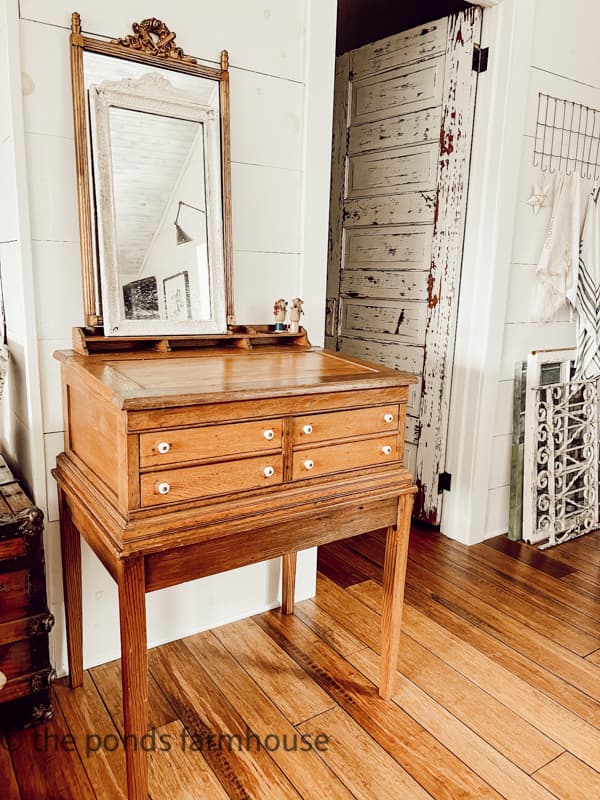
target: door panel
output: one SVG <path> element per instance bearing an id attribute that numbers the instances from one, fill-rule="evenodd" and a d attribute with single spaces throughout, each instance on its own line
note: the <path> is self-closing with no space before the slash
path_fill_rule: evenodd
<path id="1" fill-rule="evenodd" d="M 341 280 L 341 293 L 347 297 L 356 298 L 378 298 L 382 299 L 400 298 L 404 300 L 418 300 L 425 301 L 427 297 L 424 276 L 417 272 L 406 272 L 393 269 L 347 269 L 342 271 Z"/>
<path id="2" fill-rule="evenodd" d="M 413 226 L 395 227 L 387 226 L 383 228 L 350 228 L 345 234 L 344 270 L 362 267 L 394 267 L 406 270 L 423 270 L 429 268 L 432 250 L 432 226 Z"/>
<path id="3" fill-rule="evenodd" d="M 472 67 L 473 43 L 479 39 L 482 9 L 474 8 L 360 48 L 337 59 L 335 92 L 326 331 L 326 346 L 419 375 L 419 383 L 411 387 L 405 438 L 407 465 L 413 470 L 420 490 L 416 505 L 416 515 L 435 524 L 439 519 L 442 497 L 438 492 L 438 474 L 444 470 L 455 332 L 476 83 Z"/>
<path id="4" fill-rule="evenodd" d="M 374 121 L 441 106 L 445 56 L 427 62 L 378 74 L 352 82 L 351 121 L 352 125 Z"/>
<path id="5" fill-rule="evenodd" d="M 424 345 L 427 313 L 427 307 L 425 303 L 407 302 L 401 304 L 396 301 L 380 300 L 374 301 L 343 298 L 342 303 L 342 336 L 358 334 L 381 341 L 401 341 L 408 344 Z"/>
<path id="6" fill-rule="evenodd" d="M 431 109 L 364 124 L 351 126 L 349 134 L 349 155 L 369 151 L 375 151 L 395 147 L 415 145 L 436 141 L 439 136 L 441 117 L 441 106 Z"/>
<path id="7" fill-rule="evenodd" d="M 437 181 L 439 143 L 429 145 L 400 148 L 386 151 L 353 156 L 349 158 L 347 197 L 371 196 L 404 192 L 427 191 L 435 188 Z"/>

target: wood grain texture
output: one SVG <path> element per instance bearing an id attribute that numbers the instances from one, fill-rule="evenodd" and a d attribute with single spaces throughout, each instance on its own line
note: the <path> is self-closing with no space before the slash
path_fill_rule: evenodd
<path id="1" fill-rule="evenodd" d="M 201 753 L 180 746 L 185 730 L 183 724 L 178 720 L 156 728 L 157 741 L 166 743 L 149 752 L 149 787 L 151 800 L 191 800 L 196 797 L 205 800 L 227 800 L 228 796 L 219 780 L 206 762 Z M 168 743 L 169 749 L 165 749 Z"/>
<path id="2" fill-rule="evenodd" d="M 381 698 L 372 684 L 344 660 L 315 637 L 296 617 L 271 612 L 254 619 L 282 649 L 286 652 L 356 721 L 403 767 L 418 781 L 425 790 L 436 797 L 452 800 L 460 795 L 485 798 L 500 798 L 499 794 L 488 786 L 463 764 L 456 759 L 432 737 L 397 706 Z"/>
<path id="3" fill-rule="evenodd" d="M 317 716 L 298 726 L 299 730 L 315 737 L 325 730 L 331 744 L 324 756 L 329 768 L 348 786 L 356 800 L 373 800 L 371 798 L 400 797 L 404 800 L 426 800 L 432 796 L 422 788 L 418 782 L 401 767 L 350 717 L 338 707 Z"/>
<path id="4" fill-rule="evenodd" d="M 118 580 L 123 702 L 124 730 L 128 800 L 146 800 L 148 791 L 147 754 L 141 747 L 142 738 L 148 731 L 148 674 L 144 569 L 143 558 L 138 556 L 121 561 Z"/>
<path id="5" fill-rule="evenodd" d="M 396 526 L 387 530 L 383 581 L 384 597 L 381 620 L 381 672 L 379 690 L 382 697 L 389 699 L 393 690 L 401 631 L 405 576 L 409 542 L 411 513 L 413 502 L 413 495 L 405 495 L 399 499 L 398 518 Z"/>
<path id="6" fill-rule="evenodd" d="M 22 800 L 10 753 L 7 746 L 6 740 L 2 739 L 0 742 L 0 785 L 2 786 L 3 796 L 5 800 Z"/>
<path id="7" fill-rule="evenodd" d="M 69 671 L 69 679 L 72 689 L 81 686 L 83 682 L 83 632 L 82 609 L 81 546 L 80 536 L 71 519 L 71 513 L 64 493 L 59 487 L 58 494 L 59 500 L 63 582 L 67 636 Z"/>
<path id="8" fill-rule="evenodd" d="M 247 672 L 268 695 L 277 697 L 280 710 L 291 723 L 295 725 L 332 707 L 332 701 L 316 682 L 309 677 L 298 664 L 277 646 L 262 629 L 250 620 L 243 620 L 214 631 L 215 635 L 220 642 L 242 665 Z"/>
<path id="9" fill-rule="evenodd" d="M 564 615 L 577 612 L 573 587 L 547 573 L 544 562 L 526 563 L 483 545 L 480 552 L 513 561 L 519 575 L 515 581 L 503 560 L 491 562 L 447 538 L 414 528 L 411 534 L 402 632 L 392 705 L 377 697 L 385 530 L 323 547 L 319 560 L 335 565 L 340 584 L 319 575 L 316 599 L 297 603 L 293 618 L 274 612 L 151 650 L 150 719 L 158 734 L 171 736 L 171 751 L 150 753 L 150 794 L 151 798 L 191 797 L 279 797 L 334 798 L 394 796 L 402 786 L 402 798 L 419 786 L 435 800 L 475 800 L 492 795 L 518 800 L 587 800 L 598 795 L 600 703 L 564 679 L 516 651 L 430 589 L 430 574 L 443 574 L 456 564 L 461 573 L 472 564 L 475 582 L 483 575 L 503 579 L 505 595 L 529 583 L 531 601 L 552 596 Z M 108 717 L 88 693 L 91 683 L 87 673 L 84 688 L 72 694 L 61 682 L 57 718 L 49 726 L 22 733 L 13 771 L 20 788 L 16 798 L 75 800 L 95 796 L 87 776 L 88 759 L 80 760 L 77 750 L 46 753 L 36 746 L 34 732 L 62 735 L 70 731 L 60 704 L 67 693 L 73 698 L 67 715 L 79 731 L 94 716 L 103 731 Z M 245 754 L 176 748 L 185 726 L 204 735 L 250 730 L 281 735 L 325 733 L 329 749 L 319 754 L 278 751 Z M 118 730 L 119 664 L 115 663 L 92 670 L 96 687 Z M 284 712 L 296 695 L 319 689 L 332 705 L 294 728 Z M 412 572 L 427 555 L 431 565 L 427 574 Z M 0 749 L 0 776 L 13 768 Z M 259 641 L 245 633 L 252 626 L 264 636 Z M 267 633 L 270 646 L 266 662 L 261 658 Z M 285 674 L 297 674 L 305 678 L 288 684 Z M 589 537 L 592 546 L 600 540 L 600 532 Z M 297 700 L 297 714 L 303 712 L 301 699 Z M 347 585 L 353 573 L 359 580 Z M 598 621 L 589 613 L 591 627 Z M 166 700 L 158 684 L 170 695 Z"/>
<path id="10" fill-rule="evenodd" d="M 283 614 L 294 614 L 296 576 L 297 564 L 297 553 L 290 553 L 282 555 L 282 599 L 281 606 Z"/>
<path id="11" fill-rule="evenodd" d="M 394 681 L 397 682 L 404 677 L 422 690 L 442 708 L 462 721 L 483 740 L 522 770 L 531 773 L 562 752 L 562 748 L 528 724 L 512 709 L 496 700 L 451 667 L 438 655 L 433 654 L 411 636 L 409 626 L 404 625 Z M 373 612 L 381 613 L 382 604 L 381 586 L 370 581 L 350 588 L 352 599 L 340 594 L 339 589 L 320 577 L 317 600 L 320 607 L 330 612 L 338 624 L 358 637 L 376 653 L 380 652 L 379 634 L 380 619 Z M 523 749 L 520 744 L 526 738 L 529 747 Z"/>
<path id="12" fill-rule="evenodd" d="M 545 786 L 556 796 L 564 800 L 587 800 L 588 798 L 600 796 L 600 773 L 587 766 L 569 753 L 565 753 L 537 772 L 535 776 L 537 780 Z"/>
<path id="13" fill-rule="evenodd" d="M 121 800 L 126 798 L 126 783 L 125 756 L 117 736 L 117 730 L 90 675 L 86 671 L 82 686 L 73 690 L 61 681 L 54 685 L 54 691 L 67 725 L 73 736 L 80 756 L 97 798 L 101 800 Z M 102 741 L 109 743 L 107 748 L 101 745 Z M 90 747 L 86 749 L 85 743 L 90 741 Z M 116 745 L 113 751 L 110 739 Z"/>
<path id="14" fill-rule="evenodd" d="M 222 746 L 218 746 L 218 736 L 240 736 L 245 743 L 250 726 L 196 660 L 194 667 L 190 668 L 189 651 L 182 641 L 166 645 L 150 652 L 150 667 L 189 733 L 194 739 L 187 740 L 190 747 L 192 741 L 196 741 L 199 754 L 203 755 L 230 798 L 241 800 L 254 796 L 272 800 L 300 797 L 263 747 L 258 748 L 253 739 L 249 739 L 249 748 L 233 745 L 229 747 L 225 738 Z"/>
<path id="15" fill-rule="evenodd" d="M 115 726 L 121 735 L 123 734 L 123 713 L 121 671 L 120 660 L 100 665 L 90 670 L 92 678 L 107 707 Z M 150 729 L 164 727 L 177 720 L 177 715 L 161 690 L 154 677 L 149 675 L 149 684 L 148 720 Z"/>
<path id="16" fill-rule="evenodd" d="M 70 731 L 60 708 L 55 704 L 55 713 L 53 718 L 42 727 L 30 728 L 17 734 L 18 745 L 12 753 L 13 763 L 21 794 L 22 800 L 46 800 L 46 798 L 80 798 L 80 800 L 95 800 L 96 796 L 73 739 L 68 747 L 61 746 L 65 736 L 69 735 Z"/>
<path id="17" fill-rule="evenodd" d="M 199 634 L 185 640 L 186 645 L 228 700 L 235 706 L 251 729 L 263 738 L 273 732 L 281 738 L 286 737 L 291 747 L 273 750 L 272 758 L 304 798 L 318 800 L 324 797 L 351 799 L 352 795 L 338 779 L 328 770 L 315 750 L 295 751 L 291 746 L 299 733 L 278 707 L 281 695 L 281 687 L 275 687 L 270 681 L 264 682 L 256 674 L 250 673 L 244 668 L 247 662 L 245 658 L 239 659 L 227 649 L 219 639 L 212 634 Z M 264 665 L 264 674 L 268 674 L 268 666 Z M 242 645 L 237 652 L 245 653 Z"/>

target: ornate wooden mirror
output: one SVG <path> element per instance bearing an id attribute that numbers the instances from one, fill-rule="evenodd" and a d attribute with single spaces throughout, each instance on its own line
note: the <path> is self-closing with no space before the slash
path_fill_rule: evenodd
<path id="1" fill-rule="evenodd" d="M 103 329 L 106 336 L 150 336 L 224 333 L 233 322 L 228 57 L 223 50 L 219 69 L 201 65 L 175 45 L 175 36 L 162 21 L 152 18 L 133 24 L 133 34 L 110 42 L 82 36 L 79 13 L 72 14 L 71 58 L 85 321 L 88 328 Z"/>

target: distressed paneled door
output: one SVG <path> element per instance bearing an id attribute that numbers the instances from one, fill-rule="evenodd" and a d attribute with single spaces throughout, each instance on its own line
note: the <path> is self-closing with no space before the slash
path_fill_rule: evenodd
<path id="1" fill-rule="evenodd" d="M 420 490 L 415 509 L 416 516 L 438 525 L 442 498 L 439 488 L 439 474 L 444 471 L 454 348 L 477 74 L 473 69 L 473 50 L 480 37 L 481 9 L 474 7 L 455 15 L 387 38 L 340 56 L 336 61 L 326 332 L 327 347 L 418 374 L 422 380 L 411 389 L 406 446 L 407 459 Z"/>

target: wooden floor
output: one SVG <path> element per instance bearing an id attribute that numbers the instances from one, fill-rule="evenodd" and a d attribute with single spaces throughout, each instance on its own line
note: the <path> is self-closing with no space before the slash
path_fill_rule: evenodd
<path id="1" fill-rule="evenodd" d="M 391 705 L 378 698 L 374 685 L 378 669 L 383 540 L 379 532 L 320 549 L 317 599 L 300 603 L 294 618 L 271 612 L 151 650 L 151 721 L 157 736 L 145 745 L 151 751 L 151 792 L 152 800 L 182 798 L 282 798 L 410 800 L 414 798 L 505 798 L 509 800 L 600 799 L 600 533 L 543 553 L 500 537 L 469 549 L 430 532 L 416 530 L 412 536 L 397 688 Z M 60 681 L 55 690 L 55 720 L 10 740 L 14 752 L 0 747 L 0 796 L 5 800 L 114 798 L 124 797 L 124 757 L 117 738 L 122 729 L 118 661 L 86 672 L 84 688 L 72 692 Z M 323 750 L 301 751 L 310 744 Z M 241 737 L 228 740 L 218 734 Z"/>

